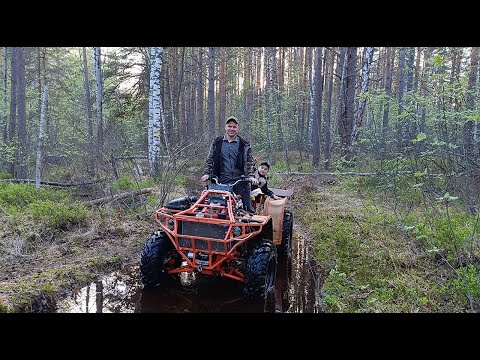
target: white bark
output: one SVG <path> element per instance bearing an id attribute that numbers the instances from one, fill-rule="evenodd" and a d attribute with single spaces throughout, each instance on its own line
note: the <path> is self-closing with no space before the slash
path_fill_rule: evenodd
<path id="1" fill-rule="evenodd" d="M 94 47 L 94 67 L 96 83 L 96 98 L 97 120 L 97 142 L 99 147 L 103 146 L 103 129 L 102 108 L 102 104 L 103 88 L 102 83 L 101 60 L 101 52 L 100 47 Z"/>
<path id="2" fill-rule="evenodd" d="M 36 189 L 37 193 L 40 190 L 41 172 L 42 155 L 43 145 L 43 139 L 45 119 L 46 108 L 47 96 L 47 86 L 48 85 L 44 84 L 42 93 L 41 108 L 40 116 L 39 133 L 37 146 L 36 163 L 36 175 L 35 177 Z"/>
<path id="3" fill-rule="evenodd" d="M 163 108 L 161 100 L 160 88 L 161 82 L 162 54 L 163 50 L 161 47 L 152 47 L 151 52 L 151 58 L 150 87 L 149 104 L 151 104 L 151 111 L 149 111 L 149 138 L 150 142 L 148 147 L 150 172 L 151 176 L 155 177 L 159 177 L 160 142 L 160 132 L 163 116 Z M 150 132 L 151 134 L 151 140 L 150 137 Z"/>
<path id="4" fill-rule="evenodd" d="M 149 111 L 147 140 L 148 142 L 148 157 L 149 169 L 151 169 L 153 164 L 152 153 L 151 149 L 153 141 L 153 136 L 152 138 L 153 130 L 152 124 L 153 116 L 153 101 L 152 90 L 154 81 L 152 80 L 153 73 L 152 69 L 154 61 L 153 59 L 154 51 L 153 46 L 150 50 L 150 68 L 149 91 L 149 106 L 148 111 Z"/>
<path id="5" fill-rule="evenodd" d="M 315 92 L 315 82 L 314 75 L 312 70 L 313 56 L 313 48 L 309 48 L 309 52 L 308 54 L 309 58 L 308 63 L 309 67 L 308 69 L 309 89 L 310 107 L 307 128 L 307 144 L 312 144 L 312 131 L 314 115 L 314 108 L 315 102 L 314 104 Z"/>
<path id="6" fill-rule="evenodd" d="M 374 47 L 367 47 L 366 49 L 364 62 L 362 70 L 362 76 L 360 96 L 361 97 L 368 91 L 369 81 L 369 76 L 373 57 Z M 367 100 L 363 99 L 360 103 L 354 120 L 350 143 L 352 144 L 356 139 L 363 120 L 363 114 L 366 107 Z"/>

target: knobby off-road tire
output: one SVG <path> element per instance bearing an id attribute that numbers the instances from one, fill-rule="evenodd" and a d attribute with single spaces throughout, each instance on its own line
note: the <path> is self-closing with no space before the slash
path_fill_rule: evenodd
<path id="1" fill-rule="evenodd" d="M 279 257 L 287 257 L 290 253 L 292 240 L 293 226 L 293 214 L 289 211 L 285 209 L 282 228 L 282 241 L 277 250 Z"/>
<path id="2" fill-rule="evenodd" d="M 168 269 L 180 266 L 181 260 L 172 243 L 165 233 L 161 232 L 156 232 L 149 237 L 142 251 L 140 265 L 141 279 L 143 284 L 147 287 L 151 288 L 166 284 L 173 277 L 168 274 Z"/>
<path id="3" fill-rule="evenodd" d="M 277 256 L 276 248 L 272 241 L 268 239 L 262 239 L 255 244 L 254 244 L 247 260 L 246 269 L 246 273 L 244 285 L 244 295 L 247 300 L 254 302 L 262 300 L 265 300 L 269 292 L 274 291 L 274 287 L 276 274 Z"/>

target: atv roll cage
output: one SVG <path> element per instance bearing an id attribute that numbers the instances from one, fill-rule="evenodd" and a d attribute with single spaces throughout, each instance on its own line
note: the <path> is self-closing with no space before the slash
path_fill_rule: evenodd
<path id="1" fill-rule="evenodd" d="M 224 276 L 244 283 L 244 295 L 251 300 L 262 299 L 273 288 L 276 274 L 277 256 L 289 255 L 292 236 L 293 215 L 285 207 L 286 197 L 276 200 L 269 198 L 264 201 L 261 211 L 255 215 L 251 215 L 243 209 L 241 200 L 233 191 L 234 186 L 242 182 L 250 182 L 248 178 L 244 177 L 231 184 L 220 184 L 216 178 L 211 177 L 211 182 L 199 197 L 189 196 L 173 200 L 155 212 L 155 220 L 161 228 L 150 236 L 142 251 L 140 266 L 142 281 L 146 286 L 153 287 L 166 283 L 167 278 L 183 272 L 194 272 L 203 274 Z"/>
<path id="2" fill-rule="evenodd" d="M 242 182 L 250 181 L 244 178 L 238 180 L 232 184 L 221 184 L 214 178 L 215 183 L 208 186 L 207 190 L 203 192 L 198 200 L 185 210 L 169 209 L 168 204 L 156 211 L 156 219 L 160 226 L 172 242 L 184 262 L 182 266 L 169 270 L 169 273 L 176 273 L 194 270 L 208 274 L 217 273 L 243 282 L 244 274 L 228 264 L 239 256 L 245 251 L 241 247 L 250 239 L 256 237 L 262 233 L 262 237 L 272 238 L 271 216 L 265 216 L 257 218 L 246 216 L 246 212 L 240 208 L 240 202 L 233 190 L 234 186 Z"/>

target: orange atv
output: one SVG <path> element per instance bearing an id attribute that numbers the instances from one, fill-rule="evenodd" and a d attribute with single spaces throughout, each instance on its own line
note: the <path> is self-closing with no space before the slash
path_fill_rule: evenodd
<path id="1" fill-rule="evenodd" d="M 140 266 L 142 283 L 147 287 L 166 285 L 169 277 L 182 272 L 195 272 L 199 274 L 224 276 L 244 283 L 244 295 L 247 299 L 255 301 L 264 299 L 273 291 L 276 273 L 277 256 L 289 256 L 292 235 L 293 215 L 285 209 L 286 199 L 293 193 L 283 190 L 275 190 L 280 199 L 276 200 L 260 196 L 261 200 L 255 203 L 257 215 L 251 215 L 244 210 L 239 196 L 233 192 L 233 187 L 240 182 L 248 182 L 248 178 L 242 178 L 232 184 L 222 184 L 212 177 L 212 182 L 202 193 L 200 197 L 189 196 L 173 200 L 156 211 L 156 220 L 161 228 L 150 236 L 142 251 Z"/>

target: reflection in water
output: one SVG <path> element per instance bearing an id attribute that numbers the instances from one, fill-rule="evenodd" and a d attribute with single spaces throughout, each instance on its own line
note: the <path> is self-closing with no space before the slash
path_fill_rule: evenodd
<path id="1" fill-rule="evenodd" d="M 123 313 L 134 312 L 136 303 L 141 287 L 139 280 L 138 268 L 128 268 L 118 271 L 112 273 L 98 281 L 83 288 L 71 298 L 58 303 L 56 312 L 83 313 L 101 312 L 108 313 Z"/>
<path id="2" fill-rule="evenodd" d="M 97 312 L 112 313 L 200 313 L 251 313 L 274 312 L 305 313 L 319 312 L 317 302 L 319 287 L 314 275 L 316 268 L 310 254 L 310 249 L 303 235 L 297 229 L 293 236 L 291 257 L 287 259 L 278 259 L 275 287 L 271 301 L 254 304 L 246 302 L 243 297 L 243 284 L 228 278 L 187 273 L 181 273 L 178 280 L 173 280 L 166 287 L 154 289 L 143 289 L 140 279 L 138 266 L 127 268 L 113 273 L 81 289 L 73 298 L 62 301 L 57 306 L 58 312 L 83 313 Z"/>
<path id="3" fill-rule="evenodd" d="M 242 294 L 243 284 L 227 278 L 221 278 L 206 276 L 198 276 L 193 283 L 185 284 L 182 279 L 179 283 L 171 284 L 169 287 L 156 289 L 142 289 L 140 301 L 136 311 L 146 313 L 156 312 L 163 313 L 212 313 L 216 312 L 225 313 L 263 312 L 263 304 L 251 304 L 244 301 Z M 190 278 L 193 274 L 187 274 Z"/>

